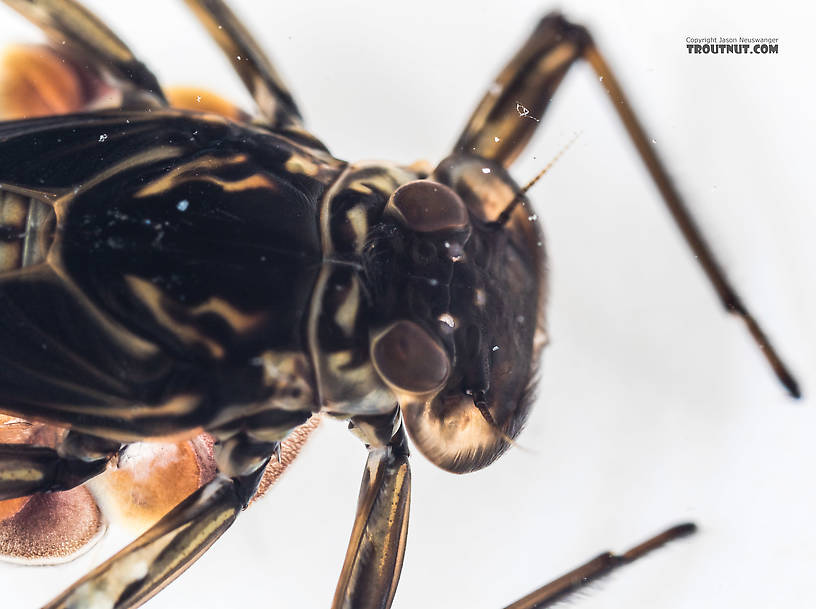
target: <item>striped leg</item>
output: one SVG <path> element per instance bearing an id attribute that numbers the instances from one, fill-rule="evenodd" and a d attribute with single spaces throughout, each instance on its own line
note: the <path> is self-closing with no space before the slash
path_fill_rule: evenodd
<path id="1" fill-rule="evenodd" d="M 73 488 L 102 473 L 106 468 L 108 461 L 118 452 L 120 445 L 72 432 L 64 438 L 57 449 L 27 444 L 0 444 L 0 501 L 29 495 L 40 492 L 61 491 Z"/>
<path id="2" fill-rule="evenodd" d="M 410 494 L 410 473 L 407 445 L 401 425 L 388 444 L 371 443 L 371 437 L 365 438 L 369 447 L 369 454 L 361 486 L 356 516 L 345 560 L 333 600 L 332 609 L 388 609 L 393 601 L 403 561 L 409 516 Z M 367 430 L 361 428 L 359 417 L 355 423 L 364 436 Z M 385 425 L 379 429 L 394 429 Z"/>
<path id="3" fill-rule="evenodd" d="M 793 397 L 800 397 L 798 385 L 761 328 L 731 285 L 669 176 L 653 145 L 633 111 L 617 80 L 586 29 L 571 23 L 558 14 L 551 14 L 542 19 L 530 37 L 502 71 L 471 117 L 456 145 L 452 159 L 473 157 L 489 160 L 506 167 L 520 154 L 532 136 L 565 74 L 577 60 L 587 60 L 598 75 L 632 141 L 656 184 L 669 211 L 727 310 L 743 319 L 749 331 L 778 378 Z M 507 207 L 500 217 L 506 220 L 518 198 L 507 202 Z"/>
<path id="4" fill-rule="evenodd" d="M 253 495 L 263 474 L 264 464 L 249 475 L 229 478 L 221 474 L 193 493 L 136 540 L 73 585 L 43 609 L 84 609 L 88 607 L 103 607 L 111 609 L 126 609 L 138 607 L 176 578 L 194 562 L 228 529 Z"/>
<path id="5" fill-rule="evenodd" d="M 0 444 L 0 501 L 29 495 L 40 492 L 69 490 L 104 472 L 108 458 L 89 461 L 60 457 L 57 451 L 45 447 L 11 444 Z"/>
<path id="6" fill-rule="evenodd" d="M 94 475 L 103 469 L 109 456 L 105 442 L 80 437 L 41 423 L 33 423 L 0 414 L 0 451 L 4 455 L 0 461 L 0 492 L 4 497 L 15 496 L 10 499 L 0 500 L 0 561 L 35 565 L 54 564 L 70 561 L 92 547 L 104 534 L 107 529 L 106 520 L 89 491 L 82 485 L 63 492 L 49 492 L 20 496 L 28 489 L 57 488 L 71 486 L 87 475 Z"/>
<path id="7" fill-rule="evenodd" d="M 252 96 L 267 124 L 275 128 L 300 130 L 301 120 L 299 111 L 290 93 L 269 59 L 236 16 L 222 0 L 185 0 L 211 36 L 220 46 Z"/>

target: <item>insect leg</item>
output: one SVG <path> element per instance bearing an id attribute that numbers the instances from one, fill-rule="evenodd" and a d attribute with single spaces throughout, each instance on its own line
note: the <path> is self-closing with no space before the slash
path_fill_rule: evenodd
<path id="1" fill-rule="evenodd" d="M 176 578 L 206 551 L 232 524 L 240 511 L 246 507 L 258 486 L 269 458 L 265 458 L 256 468 L 245 475 L 228 477 L 221 472 L 210 482 L 191 494 L 137 539 L 73 585 L 43 609 L 77 609 L 87 607 L 107 607 L 111 609 L 129 609 L 139 606 Z M 239 455 L 230 453 L 229 460 Z"/>
<path id="2" fill-rule="evenodd" d="M 70 49 L 92 68 L 115 79 L 119 84 L 129 86 L 137 99 L 133 100 L 134 106 L 137 102 L 145 107 L 166 106 L 166 100 L 156 78 L 150 70 L 135 57 L 127 45 L 94 15 L 75 0 L 3 0 L 10 6 L 44 31 L 56 48 L 61 48 L 64 40 Z"/>
<path id="3" fill-rule="evenodd" d="M 555 92 L 569 68 L 583 56 L 586 46 L 591 43 L 586 29 L 568 23 L 561 15 L 553 13 L 543 18 L 529 38 L 498 75 L 470 118 L 455 147 L 456 152 L 474 154 L 497 162 L 507 167 L 517 158 L 533 135 Z"/>
<path id="4" fill-rule="evenodd" d="M 674 540 L 690 535 L 696 531 L 696 525 L 689 523 L 685 523 L 671 528 L 657 535 L 619 555 L 605 552 L 509 605 L 504 609 L 540 609 L 559 603 L 569 596 L 620 567 L 630 563 Z"/>
<path id="5" fill-rule="evenodd" d="M 570 67 L 579 59 L 587 60 L 598 75 L 630 137 L 653 179 L 669 211 L 727 310 L 741 317 L 778 378 L 793 397 L 800 397 L 798 384 L 775 350 L 764 332 L 730 283 L 668 174 L 654 147 L 632 109 L 617 80 L 585 28 L 571 23 L 555 12 L 542 19 L 528 40 L 500 73 L 470 119 L 457 143 L 455 151 L 462 154 L 480 156 L 508 167 L 521 152 L 533 134 L 559 84 Z"/>
<path id="6" fill-rule="evenodd" d="M 401 422 L 398 429 L 387 443 L 369 443 L 369 454 L 361 485 L 356 516 L 347 552 L 332 604 L 332 609 L 386 609 L 391 606 L 398 582 L 403 560 L 408 523 L 410 496 L 410 473 L 407 444 Z M 358 430 L 363 428 L 359 417 L 354 420 Z M 381 424 L 379 430 L 393 429 Z M 387 418 L 399 422 L 398 416 Z"/>
<path id="7" fill-rule="evenodd" d="M 293 128 L 298 129 L 301 125 L 301 116 L 291 94 L 269 59 L 241 22 L 222 0 L 185 0 L 188 5 L 229 59 L 233 67 L 254 99 L 262 115 L 269 125 L 278 128 Z"/>
<path id="8" fill-rule="evenodd" d="M 104 472 L 108 462 L 119 450 L 119 445 L 80 434 L 71 432 L 65 438 L 57 449 L 47 447 L 22 444 L 0 444 L 0 500 L 15 498 L 41 492 L 69 490 Z"/>

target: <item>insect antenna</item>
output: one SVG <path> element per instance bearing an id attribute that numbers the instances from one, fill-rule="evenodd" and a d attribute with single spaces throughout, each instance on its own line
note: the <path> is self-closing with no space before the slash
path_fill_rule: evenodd
<path id="1" fill-rule="evenodd" d="M 572 145 L 577 139 L 582 132 L 577 132 L 540 172 L 520 190 L 492 224 L 496 228 L 504 226 L 509 219 L 515 208 L 521 201 L 526 192 L 532 188 L 554 165 Z"/>

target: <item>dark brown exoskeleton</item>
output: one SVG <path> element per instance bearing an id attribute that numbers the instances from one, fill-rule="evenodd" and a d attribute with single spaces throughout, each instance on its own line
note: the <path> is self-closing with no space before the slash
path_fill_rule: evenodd
<path id="1" fill-rule="evenodd" d="M 545 340 L 546 271 L 543 239 L 524 193 L 506 171 L 528 141 L 565 73 L 580 58 L 596 69 L 676 221 L 728 309 L 742 317 L 788 392 L 798 396 L 797 385 L 716 264 L 587 31 L 555 15 L 546 16 L 495 82 L 468 123 L 450 156 L 433 168 L 339 161 L 304 128 L 292 97 L 249 34 L 220 0 L 186 0 L 231 60 L 261 111 L 255 120 L 240 112 L 205 113 L 171 107 L 154 76 L 113 33 L 73 0 L 5 0 L 8 4 L 45 30 L 62 60 L 85 66 L 77 93 L 85 112 L 0 123 L 0 409 L 9 415 L 70 430 L 49 448 L 28 443 L 0 444 L 0 500 L 73 488 L 102 473 L 130 442 L 208 433 L 215 441 L 216 474 L 132 543 L 49 603 L 48 607 L 137 607 L 183 571 L 229 527 L 256 493 L 267 465 L 291 431 L 319 412 L 347 420 L 369 451 L 353 532 L 333 607 L 388 607 L 393 599 L 404 553 L 411 490 L 406 433 L 423 455 L 445 470 L 462 473 L 488 466 L 512 444 L 527 416 L 536 361 Z M 605 554 L 513 605 L 527 609 L 552 603 L 573 589 L 694 528 L 690 524 L 674 527 L 620 556 Z M 103 91 L 116 107 L 97 110 Z"/>

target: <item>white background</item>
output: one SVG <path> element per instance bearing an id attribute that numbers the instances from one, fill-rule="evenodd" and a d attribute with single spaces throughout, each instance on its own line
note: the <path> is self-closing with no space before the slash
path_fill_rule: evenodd
<path id="1" fill-rule="evenodd" d="M 546 230 L 551 258 L 550 346 L 545 353 L 538 402 L 519 441 L 529 452 L 514 450 L 484 472 L 459 477 L 441 472 L 415 454 L 412 514 L 406 560 L 394 607 L 496 609 L 604 549 L 621 550 L 677 521 L 694 520 L 701 533 L 621 572 L 573 603 L 577 607 L 678 608 L 718 607 L 803 609 L 816 606 L 816 534 L 813 477 L 816 461 L 816 371 L 812 169 L 814 130 L 813 37 L 814 9 L 792 2 L 597 2 L 582 0 L 560 6 L 571 18 L 589 26 L 620 78 L 725 267 L 802 383 L 806 398 L 798 403 L 787 398 L 739 321 L 726 317 L 670 220 L 590 69 L 580 66 L 566 79 L 535 139 L 512 171 L 521 183 L 534 176 L 578 130 L 581 137 L 531 194 Z M 445 156 L 486 85 L 548 7 L 537 1 L 358 2 L 233 0 L 233 4 L 278 63 L 311 127 L 341 159 L 438 160 Z M 328 607 L 354 515 L 365 450 L 338 424 L 326 424 L 268 499 L 250 509 L 200 561 L 147 607 Z M 206 85 L 241 102 L 248 100 L 235 76 L 180 1 L 89 2 L 167 83 Z M 108 543 L 66 568 L 0 568 L 4 608 L 28 608 L 40 605 L 115 549 Z M 689 56 L 685 36 L 779 36 L 780 54 L 771 56 Z M 4 7 L 0 13 L 0 41 L 35 39 L 36 31 Z"/>

